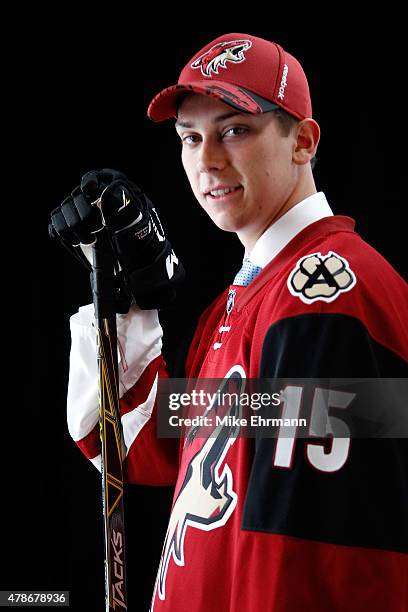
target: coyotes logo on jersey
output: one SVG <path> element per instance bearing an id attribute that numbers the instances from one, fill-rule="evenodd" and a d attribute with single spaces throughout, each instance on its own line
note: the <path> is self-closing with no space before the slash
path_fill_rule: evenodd
<path id="1" fill-rule="evenodd" d="M 235 509 L 238 497 L 233 489 L 233 477 L 230 467 L 226 464 L 220 469 L 229 450 L 236 440 L 239 430 L 235 425 L 226 425 L 220 424 L 213 431 L 211 435 L 204 439 L 202 445 L 189 461 L 183 472 L 184 478 L 174 502 L 158 571 L 155 588 L 155 592 L 162 601 L 166 598 L 165 587 L 167 571 L 172 558 L 177 565 L 185 566 L 184 551 L 184 540 L 188 526 L 207 531 L 224 526 Z M 241 366 L 236 365 L 226 374 L 223 387 L 228 379 L 233 379 L 238 385 L 238 393 L 242 392 L 245 385 L 245 372 Z M 233 404 L 226 413 L 231 416 L 240 416 L 240 405 Z M 186 444 L 193 443 L 196 433 L 186 438 Z M 213 405 L 207 408 L 206 414 L 217 406 Z"/>

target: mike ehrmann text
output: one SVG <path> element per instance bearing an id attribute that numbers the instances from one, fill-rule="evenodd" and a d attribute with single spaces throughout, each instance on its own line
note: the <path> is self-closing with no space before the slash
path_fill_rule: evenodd
<path id="1" fill-rule="evenodd" d="M 252 427 L 307 427 L 307 419 L 287 418 L 269 418 L 258 415 L 251 415 L 250 419 L 244 417 L 240 417 L 229 415 L 223 417 L 217 416 L 196 416 L 192 418 L 188 418 L 180 417 L 176 415 L 169 416 L 169 424 L 173 427 L 215 427 L 219 426 L 238 427 L 245 427 L 249 425 Z"/>

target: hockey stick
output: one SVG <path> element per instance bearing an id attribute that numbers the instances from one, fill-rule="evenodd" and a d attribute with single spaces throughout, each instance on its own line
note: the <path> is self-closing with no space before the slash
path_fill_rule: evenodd
<path id="1" fill-rule="evenodd" d="M 123 472 L 122 467 L 124 443 L 119 410 L 119 401 L 116 315 L 114 299 L 114 261 L 107 231 L 105 228 L 97 234 L 97 239 L 93 246 L 92 288 L 96 322 L 99 393 L 100 432 L 102 451 L 102 495 L 104 534 L 105 588 L 106 612 L 127 609 L 124 512 L 123 495 Z"/>

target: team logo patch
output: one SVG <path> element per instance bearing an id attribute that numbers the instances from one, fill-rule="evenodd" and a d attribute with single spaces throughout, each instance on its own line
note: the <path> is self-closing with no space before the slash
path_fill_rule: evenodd
<path id="1" fill-rule="evenodd" d="M 287 283 L 289 290 L 291 294 L 298 297 L 305 303 L 310 304 L 319 300 L 327 302 L 332 302 L 342 293 L 351 290 L 356 283 L 356 278 L 353 272 L 350 268 L 348 261 L 331 250 L 327 255 L 321 255 L 320 252 L 309 255 L 299 260 L 295 268 L 289 276 Z"/>
<path id="2" fill-rule="evenodd" d="M 196 69 L 201 69 L 203 76 L 211 77 L 214 74 L 218 75 L 219 67 L 227 68 L 227 62 L 236 63 L 240 63 L 246 60 L 244 53 L 246 51 L 252 46 L 252 42 L 249 40 L 236 40 L 222 43 L 222 42 L 215 45 L 209 50 L 202 55 L 191 64 L 191 68 Z"/>

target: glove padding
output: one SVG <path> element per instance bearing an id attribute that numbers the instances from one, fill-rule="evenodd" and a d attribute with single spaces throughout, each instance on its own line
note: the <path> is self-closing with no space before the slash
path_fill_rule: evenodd
<path id="1" fill-rule="evenodd" d="M 89 245 L 95 241 L 95 234 L 103 229 L 103 220 L 99 207 L 93 204 L 100 198 L 102 193 L 113 181 L 121 179 L 126 182 L 127 178 L 123 173 L 109 169 L 105 169 L 99 172 L 92 171 L 87 173 L 82 177 L 81 182 L 62 203 L 62 204 L 51 212 L 51 218 L 49 228 L 49 233 L 52 238 L 58 237 L 63 242 L 72 246 Z"/>
<path id="2" fill-rule="evenodd" d="M 156 210 L 145 194 L 131 181 L 120 178 L 113 181 L 101 194 L 100 207 L 105 226 L 109 228 L 114 249 L 128 284 L 129 290 L 141 309 L 165 308 L 174 300 L 176 287 L 181 283 L 185 275 L 183 267 L 176 256 L 166 236 Z"/>
<path id="3" fill-rule="evenodd" d="M 50 235 L 57 235 L 64 244 L 68 243 L 74 247 L 92 244 L 100 231 L 106 227 L 109 234 L 112 247 L 119 264 L 128 291 L 141 309 L 164 308 L 174 300 L 176 287 L 184 280 L 184 270 L 165 235 L 161 222 L 153 205 L 143 192 L 122 173 L 109 169 L 87 172 L 82 178 L 81 183 L 61 205 L 51 213 Z"/>

